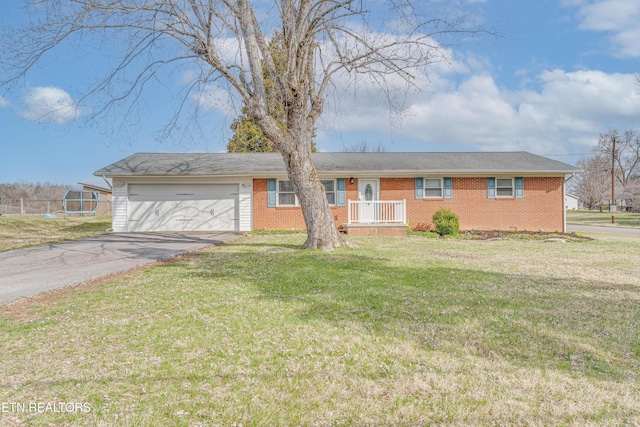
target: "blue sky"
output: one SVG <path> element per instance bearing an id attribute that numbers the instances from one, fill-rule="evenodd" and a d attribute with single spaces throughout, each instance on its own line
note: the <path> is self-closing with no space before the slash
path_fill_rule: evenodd
<path id="1" fill-rule="evenodd" d="M 427 76 L 419 76 L 420 91 L 409 96 L 406 110 L 399 116 L 389 114 L 389 108 L 379 94 L 363 85 L 328 94 L 324 115 L 318 125 L 317 147 L 323 151 L 340 151 L 345 146 L 364 141 L 372 145 L 382 144 L 389 151 L 529 151 L 573 164 L 591 151 L 600 134 L 612 128 L 640 130 L 640 86 L 635 79 L 640 69 L 640 0 L 466 0 L 475 17 L 488 25 L 495 25 L 504 37 L 485 38 L 449 48 L 450 66 L 434 65 Z M 212 99 L 203 105 L 198 131 L 185 137 L 162 141 L 158 136 L 169 118 L 176 101 L 170 82 L 158 81 L 145 95 L 138 110 L 124 121 L 118 111 L 91 122 L 91 107 L 74 107 L 91 77 L 105 67 L 109 59 L 91 46 L 63 46 L 35 69 L 10 93 L 0 94 L 0 182 L 52 182 L 72 185 L 78 182 L 102 183 L 92 174 L 95 170 L 135 152 L 224 151 L 230 134 L 229 126 L 235 115 L 228 99 Z M 0 27 L 25 19 L 19 1 L 0 0 Z M 175 72 L 165 77 L 179 81 L 180 76 Z"/>

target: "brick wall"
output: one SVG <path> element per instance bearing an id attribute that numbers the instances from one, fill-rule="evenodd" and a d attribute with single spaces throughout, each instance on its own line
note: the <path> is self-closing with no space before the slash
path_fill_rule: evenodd
<path id="1" fill-rule="evenodd" d="M 300 207 L 283 207 L 267 208 L 268 202 L 267 179 L 254 179 L 253 184 L 254 197 L 253 204 L 253 230 L 267 230 L 306 229 L 302 212 Z M 347 222 L 348 214 L 348 208 L 332 206 L 331 211 L 337 226 Z M 346 199 L 357 200 L 358 196 L 357 189 L 357 180 L 351 185 L 348 178 L 346 181 Z"/>
<path id="2" fill-rule="evenodd" d="M 508 230 L 511 226 L 521 230 L 536 231 L 540 229 L 547 231 L 563 231 L 564 223 L 563 177 L 524 177 L 524 199 L 508 198 L 487 199 L 487 177 L 469 178 L 453 178 L 452 183 L 453 199 L 415 199 L 415 178 L 380 178 L 380 195 L 383 200 L 407 200 L 407 218 L 414 227 L 431 224 L 431 216 L 441 207 L 449 208 L 459 216 L 461 229 L 466 230 L 474 228 L 480 230 Z M 254 179 L 253 229 L 304 229 L 305 225 L 300 207 L 289 207 L 267 208 L 267 179 Z M 347 207 L 331 207 L 337 225 L 347 223 Z M 353 184 L 346 180 L 347 200 L 357 200 L 357 178 Z"/>
<path id="3" fill-rule="evenodd" d="M 487 194 L 487 180 L 484 176 L 478 178 L 453 178 L 452 183 L 453 198 L 449 199 L 415 199 L 414 179 L 381 179 L 381 193 L 388 197 L 407 198 L 407 217 L 413 226 L 423 223 L 431 223 L 431 216 L 441 207 L 449 208 L 459 216 L 461 230 L 469 230 L 473 228 L 480 230 L 508 230 L 511 226 L 521 230 L 536 231 L 540 229 L 547 231 L 563 231 L 564 224 L 563 215 L 564 206 L 563 199 L 564 177 L 524 177 L 524 199 L 504 198 L 488 199 Z"/>

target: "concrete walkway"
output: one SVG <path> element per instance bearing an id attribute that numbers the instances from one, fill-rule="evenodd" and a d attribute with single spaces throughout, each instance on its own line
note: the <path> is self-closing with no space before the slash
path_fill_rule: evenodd
<path id="1" fill-rule="evenodd" d="M 80 284 L 116 273 L 121 272 L 200 249 L 206 246 L 220 244 L 239 238 L 243 233 L 225 232 L 210 232 L 206 233 L 118 233 L 106 234 L 84 239 L 24 249 L 0 252 L 0 307 L 18 299 L 61 288 Z"/>
<path id="2" fill-rule="evenodd" d="M 617 227 L 613 226 L 595 226 L 585 225 L 567 224 L 568 232 L 577 231 L 575 232 L 594 233 L 604 233 L 624 235 L 639 236 L 640 238 L 640 228 Z"/>

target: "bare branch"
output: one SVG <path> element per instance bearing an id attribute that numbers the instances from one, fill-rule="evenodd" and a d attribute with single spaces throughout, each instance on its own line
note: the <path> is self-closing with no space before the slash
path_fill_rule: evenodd
<path id="1" fill-rule="evenodd" d="M 166 72 L 184 65 L 197 75 L 182 82 L 184 95 L 176 107 L 176 114 L 165 129 L 169 132 L 178 128 L 177 119 L 190 101 L 197 114 L 199 101 L 210 86 L 222 83 L 240 97 L 247 112 L 264 133 L 282 153 L 291 181 L 300 201 L 309 232 L 308 247 L 331 247 L 344 243 L 337 231 L 310 157 L 313 132 L 316 122 L 323 112 L 326 92 L 340 74 L 354 78 L 365 75 L 386 93 L 391 109 L 396 107 L 392 92 L 399 87 L 404 93 L 417 85 L 417 78 L 434 62 L 450 62 L 446 38 L 491 33 L 474 26 L 468 16 L 457 12 L 438 16 L 428 14 L 436 2 L 401 0 L 366 2 L 362 0 L 277 0 L 274 7 L 267 2 L 252 0 L 27 0 L 31 22 L 21 29 L 11 29 L 0 37 L 3 60 L 0 64 L 0 89 L 13 90 L 37 64 L 43 62 L 60 46 L 75 43 L 80 47 L 94 45 L 100 50 L 115 46 L 116 55 L 103 55 L 118 58 L 85 92 L 80 101 L 105 98 L 102 108 L 94 111 L 93 117 L 111 111 L 117 105 L 125 105 L 126 118 L 135 112 L 150 82 L 167 80 Z M 270 48 L 270 38 L 277 33 L 282 37 L 282 50 L 277 58 Z M 279 121 L 270 115 L 278 110 Z"/>

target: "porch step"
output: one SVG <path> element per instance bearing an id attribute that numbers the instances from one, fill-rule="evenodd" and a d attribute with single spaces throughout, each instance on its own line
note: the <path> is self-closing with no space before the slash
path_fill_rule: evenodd
<path id="1" fill-rule="evenodd" d="M 342 224 L 342 228 L 348 235 L 355 236 L 407 236 L 407 224 Z"/>

